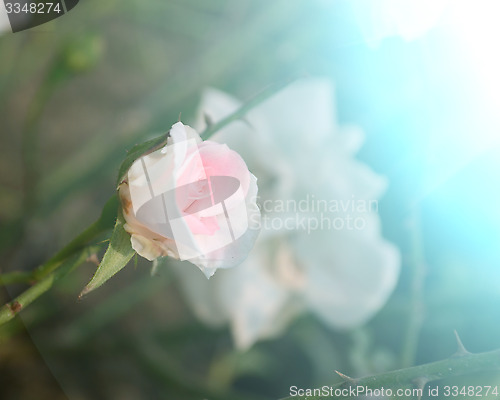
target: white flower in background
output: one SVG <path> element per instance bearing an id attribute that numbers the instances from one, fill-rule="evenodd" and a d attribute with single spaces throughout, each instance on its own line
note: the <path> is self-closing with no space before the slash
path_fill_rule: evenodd
<path id="1" fill-rule="evenodd" d="M 241 156 L 226 145 L 210 141 L 202 141 L 194 129 L 179 122 L 172 126 L 166 146 L 149 154 L 144 155 L 134 162 L 119 187 L 119 194 L 126 223 L 123 228 L 131 234 L 131 245 L 137 253 L 151 261 L 163 255 L 182 260 L 187 260 L 196 265 L 210 278 L 217 268 L 227 268 L 241 263 L 253 246 L 260 227 L 260 212 L 256 204 L 257 188 L 256 179 L 249 171 Z"/>
<path id="2" fill-rule="evenodd" d="M 345 205 L 367 203 L 379 198 L 386 186 L 386 180 L 372 172 L 368 167 L 353 158 L 364 138 L 358 129 L 337 127 L 334 113 L 333 90 L 328 80 L 309 79 L 295 83 L 251 111 L 243 121 L 235 122 L 215 135 L 216 140 L 227 143 L 244 157 L 249 167 L 259 178 L 259 190 L 263 216 L 261 233 L 249 257 L 237 268 L 220 272 L 209 282 L 202 279 L 190 268 L 175 268 L 188 301 L 197 316 L 208 325 L 217 326 L 229 323 L 237 348 L 246 349 L 258 340 L 278 335 L 297 314 L 304 311 L 311 311 L 333 328 L 348 329 L 364 323 L 384 305 L 397 281 L 400 261 L 397 249 L 381 237 L 379 216 L 375 212 Z M 203 95 L 200 110 L 215 122 L 239 108 L 240 103 L 228 95 L 210 88 Z M 341 206 L 335 210 L 325 210 L 324 218 L 335 218 L 344 223 L 344 227 L 325 226 L 314 229 L 303 221 L 320 222 L 314 201 L 322 199 Z M 355 229 L 346 227 L 349 218 L 364 222 Z M 306 203 L 308 209 L 292 209 L 301 200 Z M 285 200 L 293 200 L 287 206 Z"/>

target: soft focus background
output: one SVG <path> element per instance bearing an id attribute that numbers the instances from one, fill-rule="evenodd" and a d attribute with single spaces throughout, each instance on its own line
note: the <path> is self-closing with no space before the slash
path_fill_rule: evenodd
<path id="1" fill-rule="evenodd" d="M 182 115 L 183 120 L 193 119 L 204 87 L 217 87 L 245 101 L 269 85 L 295 75 L 329 77 L 335 84 L 338 122 L 362 127 L 367 139 L 356 157 L 389 180 L 389 188 L 379 204 L 384 237 L 401 249 L 402 263 L 398 286 L 384 308 L 366 325 L 350 331 L 333 331 L 309 313 L 297 319 L 280 338 L 262 341 L 244 352 L 235 350 L 228 329 L 208 329 L 194 318 L 166 264 L 155 278 L 150 277 L 150 264 L 140 260 L 137 266 L 130 265 L 100 289 L 80 302 L 76 298 L 96 268 L 91 262 L 81 266 L 9 324 L 0 328 L 0 399 L 276 399 L 287 396 L 291 385 L 310 387 L 337 382 L 334 370 L 357 376 L 443 359 L 455 351 L 453 330 L 457 330 L 468 350 L 479 352 L 500 348 L 500 207 L 500 74 L 500 8 L 494 1 L 369 1 L 153 0 L 84 0 L 64 17 L 28 31 L 0 34 L 0 230 L 1 271 L 30 270 L 39 265 L 94 220 L 114 189 L 117 168 L 130 146 L 167 130 Z M 454 383 L 500 384 L 499 374 L 455 378 Z M 0 289 L 2 304 L 22 290 L 23 286 Z"/>

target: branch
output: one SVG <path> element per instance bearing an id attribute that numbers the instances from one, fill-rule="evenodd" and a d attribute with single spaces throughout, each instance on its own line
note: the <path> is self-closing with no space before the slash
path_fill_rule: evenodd
<path id="1" fill-rule="evenodd" d="M 4 324 L 15 317 L 19 312 L 46 292 L 52 287 L 54 283 L 63 277 L 77 266 L 86 261 L 90 254 L 98 250 L 98 246 L 93 246 L 83 250 L 78 254 L 71 257 L 63 263 L 59 269 L 49 274 L 43 279 L 16 297 L 13 301 L 6 304 L 0 308 L 0 325 Z"/>
<path id="2" fill-rule="evenodd" d="M 35 284 L 19 295 L 17 298 L 0 308 L 0 326 L 10 320 L 23 309 L 51 288 L 54 282 L 63 276 L 75 267 L 86 260 L 90 252 L 97 250 L 99 246 L 90 246 L 90 243 L 107 231 L 113 228 L 117 213 L 118 207 L 118 200 L 115 193 L 108 201 L 104 207 L 99 219 L 91 225 L 49 260 L 36 269 L 30 272 L 11 272 L 6 274 L 0 275 L 0 284 L 5 285 L 16 283 L 31 283 L 35 282 Z"/>
<path id="3" fill-rule="evenodd" d="M 344 389 L 359 386 L 374 390 L 383 388 L 386 389 L 392 389 L 394 394 L 398 388 L 406 388 L 423 389 L 426 384 L 430 382 L 447 378 L 500 369 L 500 349 L 488 352 L 474 354 L 466 352 L 458 339 L 458 348 L 457 353 L 447 359 L 414 367 L 402 369 L 366 377 L 354 379 L 339 373 L 344 382 L 339 383 L 328 387 L 330 391 L 337 389 Z M 296 396 L 288 397 L 281 400 L 323 400 L 335 398 L 342 399 L 350 397 L 348 396 Z"/>
<path id="4" fill-rule="evenodd" d="M 200 135 L 203 140 L 207 139 L 215 133 L 231 123 L 244 117 L 247 113 L 258 105 L 274 95 L 297 79 L 294 77 L 269 86 L 246 103 L 242 105 L 239 109 L 216 123 L 208 126 Z"/>
<path id="5" fill-rule="evenodd" d="M 426 272 L 425 253 L 422 241 L 421 216 L 418 207 L 415 207 L 409 221 L 411 224 L 411 261 L 409 264 L 411 276 L 411 289 L 410 287 L 411 299 L 410 311 L 408 314 L 408 323 L 404 340 L 402 354 L 402 363 L 401 367 L 406 368 L 414 365 L 416 357 L 420 333 L 424 318 L 424 287 Z"/>
<path id="6" fill-rule="evenodd" d="M 91 241 L 96 239 L 100 235 L 113 228 L 117 214 L 118 206 L 118 200 L 115 193 L 107 202 L 104 207 L 99 219 L 92 224 L 62 249 L 46 262 L 33 271 L 27 272 L 14 271 L 0 275 L 0 285 L 7 285 L 17 283 L 31 283 L 39 281 L 60 267 L 63 262 L 69 257 L 88 246 Z"/>

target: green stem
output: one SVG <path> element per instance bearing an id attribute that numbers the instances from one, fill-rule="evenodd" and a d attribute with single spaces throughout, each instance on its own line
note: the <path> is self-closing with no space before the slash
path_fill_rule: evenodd
<path id="1" fill-rule="evenodd" d="M 58 270 L 47 275 L 41 280 L 18 296 L 11 302 L 6 304 L 0 308 L 0 326 L 12 319 L 23 309 L 49 290 L 55 282 L 63 277 L 73 269 L 87 260 L 88 256 L 97 250 L 99 246 L 93 246 L 86 249 L 66 260 Z"/>
<path id="2" fill-rule="evenodd" d="M 105 232 L 113 228 L 117 213 L 118 205 L 118 200 L 115 193 L 108 201 L 104 207 L 99 219 L 90 226 L 48 261 L 32 272 L 12 272 L 0 276 L 0 284 L 6 285 L 13 283 L 32 283 L 33 281 L 38 282 L 22 293 L 13 301 L 4 305 L 0 310 L 0 325 L 10 320 L 19 312 L 52 287 L 53 283 L 72 269 L 86 260 L 89 249 L 95 248 L 95 246 L 85 250 L 91 242 Z M 80 252 L 78 256 L 75 255 Z"/>
<path id="3" fill-rule="evenodd" d="M 64 65 L 60 55 L 56 55 L 42 81 L 34 95 L 31 102 L 28 107 L 25 123 L 21 134 L 22 142 L 23 184 L 24 188 L 23 201 L 23 207 L 24 221 L 33 214 L 37 201 L 37 190 L 39 178 L 39 160 L 37 156 L 39 145 L 39 136 L 37 126 L 44 112 L 46 104 L 52 96 L 59 85 L 65 81 L 70 75 Z"/>
<path id="4" fill-rule="evenodd" d="M 53 257 L 34 271 L 31 276 L 36 281 L 42 279 L 55 270 L 69 257 L 76 252 L 82 249 L 89 242 L 100 234 L 105 232 L 97 222 L 92 224 Z"/>
<path id="5" fill-rule="evenodd" d="M 21 283 L 27 283 L 27 284 L 39 281 L 58 268 L 66 259 L 86 246 L 90 241 L 106 231 L 110 228 L 104 228 L 97 220 L 67 245 L 46 262 L 33 271 L 27 272 L 15 271 L 3 274 L 0 275 L 0 284 L 5 286 L 6 285 Z"/>
<path id="6" fill-rule="evenodd" d="M 36 204 L 36 198 L 39 175 L 39 161 L 37 156 L 37 152 L 39 145 L 39 140 L 37 126 L 38 122 L 43 114 L 47 100 L 49 99 L 54 88 L 50 87 L 46 80 L 44 80 L 32 100 L 29 106 L 26 118 L 26 123 L 22 131 L 22 152 L 23 174 L 23 185 L 24 189 L 23 198 L 23 212 L 25 221 L 31 215 Z"/>
<path id="7" fill-rule="evenodd" d="M 329 390 L 342 389 L 359 386 L 374 390 L 383 388 L 387 390 L 390 388 L 395 395 L 397 389 L 412 388 L 423 388 L 427 383 L 447 378 L 500 369 L 500 349 L 494 351 L 475 354 L 467 353 L 463 352 L 447 359 L 414 367 L 402 369 L 357 379 L 347 379 L 343 382 L 331 386 Z M 294 396 L 286 398 L 282 400 L 321 400 L 332 399 L 332 396 Z M 349 396 L 339 396 L 338 399 L 349 398 Z"/>
<path id="8" fill-rule="evenodd" d="M 202 139 L 205 140 L 212 136 L 215 133 L 231 123 L 242 118 L 251 110 L 280 91 L 298 78 L 293 77 L 269 86 L 247 102 L 234 112 L 216 123 L 208 126 L 201 134 Z"/>
<path id="9" fill-rule="evenodd" d="M 5 286 L 13 284 L 24 283 L 30 283 L 32 280 L 32 272 L 13 271 L 13 272 L 2 274 L 0 276 L 0 285 Z"/>
<path id="10" fill-rule="evenodd" d="M 416 357 L 420 333 L 424 317 L 424 301 L 423 292 L 426 270 L 424 256 L 424 250 L 422 242 L 422 238 L 420 214 L 417 206 L 412 213 L 410 221 L 411 237 L 411 260 L 409 264 L 411 276 L 411 300 L 410 311 L 408 314 L 408 321 L 401 359 L 401 363 L 402 367 L 409 367 L 415 364 Z"/>
<path id="11" fill-rule="evenodd" d="M 29 272 L 22 272 L 16 271 L 0 275 L 0 284 L 5 285 L 16 283 L 31 283 L 42 279 L 55 270 L 69 257 L 86 247 L 90 242 L 94 240 L 102 234 L 110 230 L 114 227 L 114 223 L 116 219 L 118 206 L 118 199 L 115 193 L 105 205 L 99 219 L 92 224 L 50 259 L 33 271 Z"/>

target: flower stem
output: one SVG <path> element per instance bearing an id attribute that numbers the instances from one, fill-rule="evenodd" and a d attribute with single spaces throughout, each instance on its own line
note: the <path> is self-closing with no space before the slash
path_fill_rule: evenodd
<path id="1" fill-rule="evenodd" d="M 27 283 L 27 284 L 39 281 L 55 270 L 69 257 L 83 248 L 93 239 L 107 230 L 96 221 L 92 224 L 62 249 L 46 262 L 33 271 L 26 272 L 16 271 L 11 272 L 0 275 L 0 284 L 5 286 L 7 285 L 19 283 Z"/>
<path id="2" fill-rule="evenodd" d="M 13 271 L 13 272 L 2 274 L 0 274 L 0 285 L 5 286 L 13 284 L 22 283 L 28 283 L 32 282 L 32 272 Z"/>
<path id="3" fill-rule="evenodd" d="M 403 368 L 412 366 L 415 362 L 417 351 L 420 332 L 424 317 L 424 303 L 423 292 L 426 270 L 424 254 L 424 250 L 422 242 L 421 218 L 418 206 L 416 206 L 410 218 L 411 242 L 411 259 L 410 263 L 411 281 L 411 302 L 405 338 L 402 351 L 401 362 Z"/>
<path id="4" fill-rule="evenodd" d="M 46 105 L 56 90 L 63 83 L 72 75 L 65 64 L 61 54 L 57 54 L 52 61 L 42 81 L 36 91 L 28 107 L 24 125 L 21 133 L 22 151 L 22 162 L 23 184 L 24 191 L 23 196 L 23 225 L 25 225 L 28 218 L 34 213 L 37 203 L 40 160 L 38 153 L 40 142 L 38 127 L 39 122 L 45 110 Z"/>
<path id="5" fill-rule="evenodd" d="M 231 123 L 242 118 L 251 110 L 280 91 L 298 78 L 293 77 L 274 84 L 270 85 L 254 97 L 244 104 L 236 111 L 214 124 L 208 126 L 200 135 L 203 140 L 207 139 L 215 133 Z"/>
<path id="6" fill-rule="evenodd" d="M 334 390 L 360 386 L 374 390 L 383 388 L 386 389 L 392 389 L 395 394 L 398 388 L 423 388 L 427 383 L 447 378 L 500 369 L 500 349 L 493 351 L 475 354 L 469 353 L 463 353 L 459 355 L 455 355 L 444 360 L 389 372 L 346 381 L 330 386 Z M 281 400 L 314 400 L 331 399 L 331 396 L 293 396 Z M 339 396 L 339 400 L 350 396 Z"/>
<path id="7" fill-rule="evenodd" d="M 6 304 L 0 308 L 0 326 L 13 318 L 23 309 L 50 289 L 56 281 L 63 277 L 77 266 L 85 262 L 89 255 L 93 252 L 97 251 L 98 246 L 92 246 L 81 251 L 64 262 L 58 270 L 50 273 L 37 283 L 19 295 L 11 302 Z"/>
<path id="8" fill-rule="evenodd" d="M 97 248 L 96 246 L 89 247 L 90 243 L 104 233 L 112 229 L 116 220 L 118 207 L 118 199 L 115 193 L 105 205 L 99 219 L 91 225 L 50 259 L 32 272 L 20 272 L 16 271 L 0 275 L 0 284 L 5 285 L 16 283 L 37 283 L 21 294 L 13 301 L 4 305 L 0 310 L 0 325 L 12 319 L 17 313 L 35 300 L 52 287 L 54 281 L 63 276 L 73 268 L 85 261 L 90 250 Z"/>

